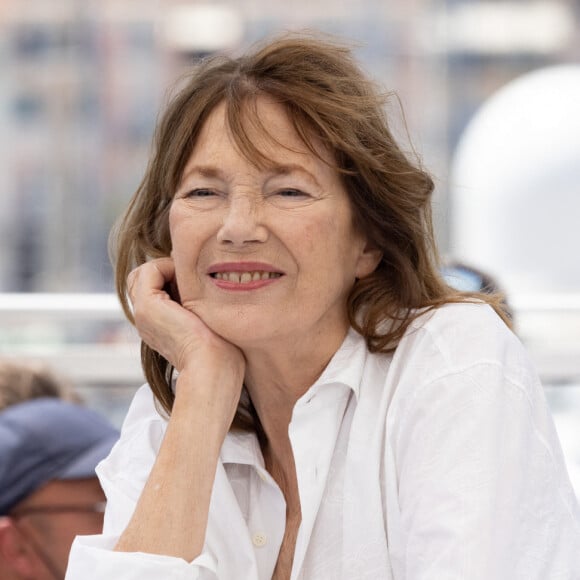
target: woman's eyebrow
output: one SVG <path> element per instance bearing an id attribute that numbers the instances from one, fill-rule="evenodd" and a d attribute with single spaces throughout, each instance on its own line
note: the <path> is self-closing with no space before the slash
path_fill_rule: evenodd
<path id="1" fill-rule="evenodd" d="M 201 177 L 208 178 L 213 178 L 223 180 L 225 179 L 225 175 L 223 171 L 219 168 L 214 166 L 202 165 L 194 165 L 185 171 L 183 175 L 181 180 L 182 182 L 188 178 L 196 175 Z"/>
<path id="2" fill-rule="evenodd" d="M 299 164 L 288 164 L 268 163 L 268 171 L 270 178 L 289 175 L 297 173 L 301 174 L 314 183 L 318 187 L 320 187 L 319 181 L 313 173 Z M 221 168 L 210 165 L 194 165 L 185 171 L 181 180 L 182 183 L 189 178 L 196 176 L 212 179 L 226 180 L 226 174 Z"/>
<path id="3" fill-rule="evenodd" d="M 272 177 L 290 175 L 294 173 L 299 173 L 303 175 L 313 182 L 317 187 L 321 187 L 320 186 L 319 182 L 314 174 L 301 165 L 297 164 L 273 164 L 269 167 Z"/>

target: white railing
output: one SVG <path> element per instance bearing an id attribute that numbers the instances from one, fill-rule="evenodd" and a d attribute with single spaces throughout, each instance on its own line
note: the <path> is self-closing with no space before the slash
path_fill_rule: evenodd
<path id="1" fill-rule="evenodd" d="M 62 318 L 79 317 L 85 319 L 101 318 L 119 321 L 122 317 L 122 312 L 116 295 L 109 293 L 72 293 L 68 294 L 38 293 L 0 293 L 0 320 L 13 320 L 21 317 L 40 316 L 56 320 Z"/>
<path id="2" fill-rule="evenodd" d="M 137 385 L 143 382 L 139 354 L 139 341 L 135 331 L 125 319 L 116 296 L 112 294 L 46 294 L 42 293 L 20 294 L 0 294 L 0 356 L 45 362 L 73 380 L 77 384 L 122 385 Z"/>
<path id="3" fill-rule="evenodd" d="M 56 366 L 78 382 L 106 384 L 138 384 L 143 381 L 139 359 L 139 341 L 135 331 L 125 319 L 115 294 L 56 294 L 42 293 L 20 294 L 0 293 L 0 356 L 39 359 Z M 516 323 L 516 330 L 528 348 L 544 380 L 550 383 L 573 381 L 580 382 L 580 294 L 554 294 L 546 295 L 511 296 L 510 301 Z"/>
<path id="4" fill-rule="evenodd" d="M 545 384 L 556 384 L 574 382 L 580 385 L 580 294 L 552 294 L 511 296 L 510 305 L 514 312 L 515 330 L 525 344 L 535 363 Z"/>

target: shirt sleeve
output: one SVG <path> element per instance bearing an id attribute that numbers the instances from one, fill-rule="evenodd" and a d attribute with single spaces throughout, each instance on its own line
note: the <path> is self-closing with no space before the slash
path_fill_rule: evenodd
<path id="1" fill-rule="evenodd" d="M 109 580 L 113 578 L 125 580 L 213 580 L 217 579 L 216 564 L 210 554 L 203 554 L 190 563 L 182 559 L 159 555 L 136 552 L 115 552 L 113 548 L 118 538 L 102 535 L 97 536 L 79 536 L 74 541 L 67 570 L 66 580 Z"/>
<path id="2" fill-rule="evenodd" d="M 146 384 L 135 395 L 123 426 L 120 439 L 113 448 L 109 456 L 98 465 L 97 474 L 107 498 L 103 535 L 76 537 L 71 549 L 67 571 L 66 580 L 109 580 L 113 578 L 128 580 L 212 580 L 218 579 L 216 562 L 212 554 L 205 552 L 190 563 L 180 558 L 136 552 L 117 552 L 113 550 L 131 517 L 154 462 L 164 434 L 166 422 L 157 411 L 151 390 Z"/>
<path id="3" fill-rule="evenodd" d="M 432 380 L 416 387 L 407 399 L 396 430 L 395 451 L 398 483 L 399 525 L 404 539 L 395 571 L 396 580 L 578 580 L 580 567 L 580 514 L 566 470 L 563 456 L 542 388 L 519 342 L 506 334 L 499 334 L 494 349 L 502 358 L 484 355 L 478 360 L 459 361 L 452 370 L 440 371 L 447 365 L 437 362 L 438 356 L 453 358 L 453 352 L 434 354 L 426 359 L 432 366 Z"/>

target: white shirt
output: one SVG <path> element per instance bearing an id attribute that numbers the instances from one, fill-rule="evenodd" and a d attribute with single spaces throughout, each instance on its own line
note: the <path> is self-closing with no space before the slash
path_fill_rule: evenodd
<path id="1" fill-rule="evenodd" d="M 302 513 L 291 579 L 320 580 L 580 580 L 580 515 L 543 390 L 520 342 L 487 305 L 459 304 L 444 307 L 423 316 L 410 327 L 393 355 L 369 354 L 363 339 L 352 330 L 319 379 L 296 404 L 289 430 L 296 465 Z M 124 424 L 121 439 L 97 471 L 108 498 L 104 535 L 76 538 L 71 554 L 67 580 L 235 580 L 270 580 L 285 528 L 285 501 L 279 489 L 266 470 L 255 434 L 228 434 L 216 474 L 203 553 L 191 563 L 178 558 L 147 554 L 112 552 L 113 547 L 128 522 L 160 446 L 167 422 L 156 410 L 151 392 L 146 385 L 137 393 Z"/>

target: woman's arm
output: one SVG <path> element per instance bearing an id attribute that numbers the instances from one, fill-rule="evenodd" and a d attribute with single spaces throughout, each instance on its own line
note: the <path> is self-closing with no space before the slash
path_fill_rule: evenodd
<path id="1" fill-rule="evenodd" d="M 163 288 L 173 277 L 173 263 L 168 258 L 153 261 L 140 267 L 130 277 L 130 291 L 136 325 L 143 340 L 167 359 L 179 372 L 174 406 L 160 450 L 132 517 L 115 549 L 122 552 L 142 552 L 179 557 L 190 562 L 201 553 L 205 538 L 211 493 L 220 449 L 236 410 L 242 386 L 245 364 L 241 351 L 216 335 L 194 314 L 186 310 L 170 298 Z"/>

